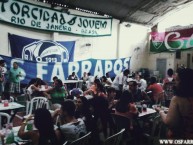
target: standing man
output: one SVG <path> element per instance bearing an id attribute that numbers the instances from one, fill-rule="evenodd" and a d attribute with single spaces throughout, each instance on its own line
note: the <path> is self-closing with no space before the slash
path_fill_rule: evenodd
<path id="1" fill-rule="evenodd" d="M 0 94 L 1 96 L 4 91 L 5 79 L 5 74 L 7 70 L 6 71 L 5 64 L 5 60 L 0 60 Z"/>
<path id="2" fill-rule="evenodd" d="M 12 96 L 16 99 L 17 96 L 20 92 L 20 77 L 22 76 L 21 73 L 21 69 L 19 67 L 17 62 L 14 62 L 13 64 L 13 68 L 10 69 L 9 75 L 9 79 L 10 83 L 9 90 Z"/>
<path id="3" fill-rule="evenodd" d="M 121 95 L 123 90 L 123 86 L 128 84 L 126 82 L 126 81 L 130 72 L 130 71 L 131 70 L 127 69 L 125 70 L 116 76 L 112 84 L 112 87 L 115 88 L 117 96 L 116 94 L 116 97 L 117 99 L 120 98 Z"/>

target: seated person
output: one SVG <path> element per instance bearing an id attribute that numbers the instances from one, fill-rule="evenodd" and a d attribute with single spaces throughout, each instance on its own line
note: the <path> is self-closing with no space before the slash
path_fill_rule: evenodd
<path id="1" fill-rule="evenodd" d="M 63 85 L 63 82 L 59 79 L 55 81 L 55 87 L 48 89 L 44 92 L 44 95 L 49 99 L 50 99 L 53 104 L 55 103 L 59 103 L 60 104 L 63 100 L 64 102 L 64 99 L 67 95 L 67 91 L 65 89 Z"/>
<path id="2" fill-rule="evenodd" d="M 88 81 L 88 76 L 86 72 L 84 72 L 83 75 L 83 77 L 81 78 L 83 81 L 84 82 Z"/>
<path id="3" fill-rule="evenodd" d="M 76 73 L 74 72 L 72 72 L 72 74 L 68 76 L 68 80 L 78 80 L 78 76 L 74 74 Z M 67 84 L 68 91 L 69 90 L 70 90 L 74 88 L 76 88 L 76 83 L 71 83 Z"/>
<path id="4" fill-rule="evenodd" d="M 93 132 L 96 136 L 100 133 L 98 133 L 99 129 L 99 123 L 101 124 L 102 130 L 101 130 L 105 137 L 107 137 L 108 122 L 109 112 L 110 114 L 108 107 L 108 103 L 107 99 L 103 96 L 97 96 L 96 94 L 96 96 L 89 100 L 89 101 L 91 105 L 92 110 L 94 118 L 93 119 Z"/>
<path id="5" fill-rule="evenodd" d="M 109 108 L 108 106 L 109 110 L 113 110 L 111 109 L 114 108 L 117 101 L 118 100 L 115 100 L 116 95 L 116 91 L 115 88 L 111 87 L 107 88 L 107 98 L 108 102 L 109 106 L 108 104 Z"/>
<path id="6" fill-rule="evenodd" d="M 80 79 L 83 80 L 82 89 L 84 92 L 87 88 L 87 83 L 89 78 L 88 77 L 87 73 L 85 71 L 83 74 L 83 77 Z"/>
<path id="7" fill-rule="evenodd" d="M 129 135 L 133 137 L 136 142 L 135 144 L 140 144 L 139 142 L 141 139 L 141 134 L 142 132 L 138 122 L 136 118 L 138 115 L 138 111 L 134 104 L 133 103 L 132 99 L 132 95 L 129 91 L 125 90 L 120 98 L 120 99 L 116 104 L 115 110 L 115 114 L 121 116 L 128 118 L 128 123 L 125 123 L 125 121 L 123 121 L 122 127 L 124 126 L 126 130 L 126 133 L 129 132 Z M 125 138 L 129 137 L 124 135 L 123 137 Z M 120 121 L 119 123 L 121 123 Z"/>
<path id="8" fill-rule="evenodd" d="M 151 103 L 151 101 L 149 97 L 146 93 L 147 92 L 142 91 L 138 88 L 138 84 L 137 84 L 136 80 L 130 79 L 129 77 L 127 84 L 128 82 L 129 90 L 129 91 L 132 95 L 132 101 L 135 102 L 147 103 Z"/>
<path id="9" fill-rule="evenodd" d="M 86 97 L 82 96 L 78 97 L 77 98 L 75 101 L 76 107 L 75 116 L 76 118 L 80 118 L 83 119 L 83 120 L 85 123 L 87 130 L 87 131 L 91 131 L 91 128 L 93 124 L 92 123 L 92 115 L 90 109 L 90 104 Z"/>
<path id="10" fill-rule="evenodd" d="M 95 84 L 91 86 L 88 90 L 84 92 L 84 96 L 88 95 L 92 95 L 93 97 L 96 96 L 100 96 L 107 97 L 104 86 L 101 84 L 99 79 L 95 79 L 94 83 Z"/>
<path id="11" fill-rule="evenodd" d="M 112 85 L 112 81 L 110 81 L 104 76 L 103 75 L 101 81 L 104 86 L 111 86 Z"/>
<path id="12" fill-rule="evenodd" d="M 27 89 L 31 96 L 43 96 L 43 92 L 40 91 L 41 84 L 42 80 L 38 78 L 34 80 L 36 81 L 35 82 L 31 84 L 27 87 Z"/>
<path id="13" fill-rule="evenodd" d="M 94 84 L 89 87 L 88 90 L 84 91 L 84 96 L 88 95 L 92 95 L 97 93 L 97 84 L 101 82 L 100 81 L 99 79 L 95 79 L 94 82 Z"/>
<path id="14" fill-rule="evenodd" d="M 164 96 L 162 94 L 162 96 L 158 94 L 161 94 L 163 91 L 163 89 L 161 85 L 156 82 L 156 80 L 157 82 L 156 77 L 151 77 L 150 80 L 150 84 L 147 89 L 147 91 L 152 91 L 152 98 L 151 98 L 154 104 L 163 99 Z"/>
<path id="15" fill-rule="evenodd" d="M 60 120 L 61 124 L 60 124 L 59 128 L 61 131 L 65 140 L 69 142 L 71 142 L 83 136 L 87 133 L 85 124 L 83 120 L 79 118 L 80 119 L 76 119 L 75 116 L 75 111 L 76 107 L 73 101 L 69 100 L 67 100 L 63 102 L 61 108 L 54 111 L 53 117 L 57 117 L 55 116 L 60 115 Z"/>
<path id="16" fill-rule="evenodd" d="M 110 77 L 110 72 L 107 72 L 106 75 L 107 80 L 112 83 L 112 79 Z"/>
<path id="17" fill-rule="evenodd" d="M 26 88 L 27 88 L 32 84 L 34 84 L 37 80 L 41 80 L 40 83 L 40 85 L 46 85 L 48 84 L 44 81 L 38 76 L 36 77 L 38 78 L 32 78 L 28 84 Z"/>
<path id="18" fill-rule="evenodd" d="M 25 128 L 28 121 L 32 120 L 32 116 L 31 116 L 24 121 L 21 126 L 18 133 L 18 137 L 19 137 L 24 140 L 30 140 L 33 142 L 30 144 L 35 145 L 62 145 L 62 143 L 60 141 L 61 134 L 60 134 L 59 130 L 54 131 L 54 126 L 52 117 L 50 113 L 47 109 L 43 108 L 42 108 L 35 110 L 34 119 L 34 124 L 37 129 L 38 130 L 27 131 L 26 133 Z"/>
<path id="19" fill-rule="evenodd" d="M 53 80 L 52 86 L 54 87 L 56 83 L 56 80 L 58 80 L 58 78 L 59 77 L 55 76 L 54 75 Z"/>
<path id="20" fill-rule="evenodd" d="M 145 79 L 143 79 L 143 77 L 141 75 L 137 74 L 135 74 L 135 78 L 138 84 L 138 86 L 141 91 L 145 91 L 147 87 L 147 83 Z"/>
<path id="21" fill-rule="evenodd" d="M 128 91 L 127 90 L 123 92 L 122 96 L 121 96 L 119 101 L 116 103 L 115 108 L 116 109 L 115 114 L 123 116 L 128 118 L 131 119 L 134 117 L 132 116 L 137 116 L 138 114 L 137 108 L 134 106 L 132 102 L 133 102 L 132 94 Z"/>
<path id="22" fill-rule="evenodd" d="M 75 74 L 75 72 L 72 72 L 72 74 L 68 76 L 68 80 L 78 80 L 78 78 Z"/>

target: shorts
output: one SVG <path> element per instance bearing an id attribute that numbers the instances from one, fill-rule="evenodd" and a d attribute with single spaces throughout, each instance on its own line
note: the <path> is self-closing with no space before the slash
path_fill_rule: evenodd
<path id="1" fill-rule="evenodd" d="M 14 83 L 16 82 L 10 82 L 9 88 L 9 92 L 12 93 L 20 93 L 20 82 Z"/>

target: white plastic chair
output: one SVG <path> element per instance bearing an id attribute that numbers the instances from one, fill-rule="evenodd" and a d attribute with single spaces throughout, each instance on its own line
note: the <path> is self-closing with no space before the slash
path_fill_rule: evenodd
<path id="1" fill-rule="evenodd" d="M 10 123 L 11 116 L 9 114 L 2 112 L 0 112 L 0 129 L 2 129 L 2 121 L 1 123 L 2 119 L 2 116 L 6 117 L 6 121 L 8 121 L 4 123 L 6 124 Z"/>
<path id="2" fill-rule="evenodd" d="M 25 89 L 24 91 L 26 99 L 26 115 L 29 114 L 29 109 L 30 103 L 32 98 L 30 93 L 29 90 Z"/>
<path id="3" fill-rule="evenodd" d="M 31 100 L 29 103 L 29 108 L 30 106 L 29 110 L 28 115 L 24 116 L 24 118 L 26 118 L 30 116 L 33 112 L 32 111 L 37 109 L 40 108 L 44 108 L 44 107 L 48 109 L 51 108 L 49 106 L 48 99 L 44 97 L 35 97 L 32 99 Z"/>
<path id="4" fill-rule="evenodd" d="M 104 145 L 120 145 L 124 131 L 125 131 L 125 129 L 121 129 L 119 132 L 109 137 L 104 141 Z"/>
<path id="5" fill-rule="evenodd" d="M 10 96 L 10 100 L 8 101 L 13 102 L 14 102 L 14 97 Z"/>
<path id="6" fill-rule="evenodd" d="M 89 140 L 91 136 L 91 132 L 88 132 L 87 134 L 70 143 L 66 142 L 62 145 L 89 145 Z"/>

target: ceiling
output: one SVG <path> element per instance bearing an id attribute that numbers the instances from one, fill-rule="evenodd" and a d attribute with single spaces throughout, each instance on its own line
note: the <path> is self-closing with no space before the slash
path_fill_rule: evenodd
<path id="1" fill-rule="evenodd" d="M 151 27 L 155 25 L 168 14 L 170 14 L 179 10 L 191 4 L 192 3 L 193 5 L 193 0 L 46 0 L 46 2 L 47 2 L 53 5 L 60 4 L 64 4 L 74 9 L 77 7 L 83 9 L 92 11 L 97 12 L 102 15 L 106 14 L 107 15 L 111 16 L 116 19 L 120 20 L 122 22 L 127 22 L 136 23 L 148 26 L 152 26 Z M 45 1 L 45 0 L 38 0 L 41 1 Z"/>

